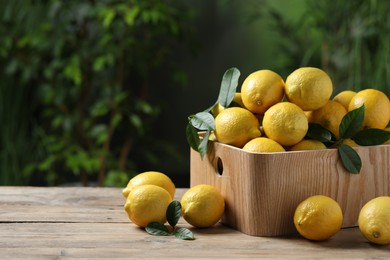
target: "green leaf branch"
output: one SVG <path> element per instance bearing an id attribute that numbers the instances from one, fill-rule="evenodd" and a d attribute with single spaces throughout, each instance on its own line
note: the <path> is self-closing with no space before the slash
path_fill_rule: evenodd
<path id="1" fill-rule="evenodd" d="M 318 124 L 309 124 L 309 129 L 307 137 L 323 142 L 329 146 L 336 147 L 342 163 L 345 169 L 352 173 L 356 174 L 360 172 L 362 165 L 361 159 L 358 153 L 349 145 L 343 142 L 347 139 L 351 139 L 361 146 L 370 146 L 383 144 L 385 142 L 390 139 L 390 132 L 382 129 L 371 128 L 363 129 L 362 125 L 363 123 L 365 112 L 365 105 L 348 112 L 343 118 L 339 127 L 339 139 L 336 139 L 334 135 L 330 131 Z"/>
<path id="2" fill-rule="evenodd" d="M 151 235 L 160 236 L 168 236 L 173 235 L 178 238 L 184 240 L 195 240 L 193 233 L 189 229 L 185 228 L 179 228 L 176 226 L 181 216 L 181 205 L 179 201 L 173 200 L 169 205 L 167 209 L 166 214 L 167 220 L 170 226 L 169 227 L 159 222 L 152 222 L 148 224 L 145 228 L 146 232 Z"/>
<path id="3" fill-rule="evenodd" d="M 215 130 L 214 117 L 211 113 L 213 107 L 219 104 L 224 107 L 229 107 L 232 103 L 235 94 L 237 90 L 238 82 L 240 76 L 240 72 L 237 68 L 233 68 L 227 69 L 223 76 L 217 101 L 210 107 L 204 111 L 188 117 L 188 123 L 186 127 L 186 133 L 187 141 L 191 147 L 193 149 L 199 153 L 202 159 L 207 152 L 208 146 L 208 140 L 211 132 Z M 199 131 L 204 131 L 205 133 L 201 140 L 198 134 Z"/>

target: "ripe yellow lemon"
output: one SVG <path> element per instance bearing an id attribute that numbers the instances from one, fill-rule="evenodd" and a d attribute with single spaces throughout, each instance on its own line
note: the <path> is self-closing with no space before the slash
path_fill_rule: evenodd
<path id="1" fill-rule="evenodd" d="M 351 100 L 349 106 L 349 111 L 356 109 L 360 107 L 364 104 L 365 106 L 365 113 L 363 125 L 363 128 L 375 128 L 384 129 L 388 125 L 390 116 L 390 102 L 387 96 L 382 92 L 378 90 L 372 89 L 365 89 L 358 92 Z"/>
<path id="2" fill-rule="evenodd" d="M 285 85 L 285 89 L 286 95 L 289 101 L 296 104 L 301 108 L 306 111 L 315 110 L 323 106 L 328 101 L 332 94 L 333 88 L 332 82 L 330 78 L 327 73 L 322 70 L 318 68 L 310 67 L 303 67 L 294 71 L 287 77 Z"/>
<path id="3" fill-rule="evenodd" d="M 341 104 L 345 107 L 348 112 L 349 106 L 349 104 L 352 98 L 355 96 L 356 92 L 351 90 L 344 90 L 346 91 L 342 91 L 336 95 L 333 99 L 333 101 L 339 102 Z"/>
<path id="4" fill-rule="evenodd" d="M 171 195 L 164 189 L 158 186 L 154 185 L 147 184 L 145 185 L 137 186 L 132 190 L 127 198 L 125 203 L 124 208 L 127 213 L 129 219 L 135 224 L 141 227 L 146 227 L 149 223 L 154 222 L 166 223 L 166 212 L 169 205 L 172 200 Z"/>
<path id="5" fill-rule="evenodd" d="M 341 229 L 343 218 L 341 207 L 339 205 L 336 201 L 329 197 L 321 195 L 314 195 L 302 201 L 297 207 L 294 214 L 294 224 L 298 232 L 304 237 L 311 240 L 325 240 L 333 236 Z"/>
<path id="6" fill-rule="evenodd" d="M 222 143 L 231 145 L 242 148 L 248 141 L 261 135 L 259 127 L 259 122 L 255 115 L 248 110 L 244 108 L 238 107 L 229 107 L 220 112 L 215 119 L 215 135 L 218 141 Z"/>
<path id="7" fill-rule="evenodd" d="M 241 87 L 241 95 L 242 101 L 245 107 L 249 110 L 254 113 L 263 114 L 268 108 L 282 100 L 284 96 L 284 82 L 280 75 L 270 70 L 258 70 L 258 71 L 251 73 L 244 81 Z"/>
<path id="8" fill-rule="evenodd" d="M 132 189 L 138 186 L 147 184 L 151 184 L 159 186 L 167 190 L 171 196 L 171 198 L 173 198 L 175 193 L 176 188 L 175 185 L 169 177 L 163 173 L 155 171 L 148 171 L 139 174 L 134 177 L 128 182 L 127 187 L 122 190 L 122 195 L 126 198 L 129 194 Z"/>
<path id="9" fill-rule="evenodd" d="M 210 185 L 205 184 L 201 184 L 193 187 L 184 193 L 181 199 L 182 211 L 183 218 L 190 224 L 196 227 L 204 228 L 212 226 L 218 222 L 222 216 L 224 212 L 225 206 L 225 202 L 223 197 L 219 191 L 214 187 Z"/>
<path id="10" fill-rule="evenodd" d="M 337 102 L 329 100 L 325 105 L 318 109 L 307 113 L 309 122 L 313 123 L 317 123 L 321 125 L 328 130 L 334 134 L 336 138 L 339 138 L 339 127 L 341 122 L 343 118 L 347 113 L 347 111 L 344 106 Z"/>
<path id="11" fill-rule="evenodd" d="M 390 243 L 390 197 L 386 196 L 380 196 L 382 197 L 377 197 L 369 201 L 364 205 L 359 214 L 358 222 L 359 228 L 364 237 L 368 240 L 373 243 L 385 245 Z"/>
<path id="12" fill-rule="evenodd" d="M 292 103 L 288 102 L 281 102 L 271 107 L 265 112 L 263 120 L 263 128 L 265 133 L 267 137 L 275 141 L 283 146 L 290 146 L 295 144 L 302 140 L 306 134 L 308 129 L 308 121 L 306 116 L 303 110 L 296 105 Z"/>
<path id="13" fill-rule="evenodd" d="M 246 151 L 260 153 L 280 152 L 284 152 L 285 150 L 280 144 L 273 140 L 265 137 L 259 137 L 251 140 L 247 143 L 246 143 L 242 149 Z"/>
<path id="14" fill-rule="evenodd" d="M 292 151 L 310 150 L 314 150 L 327 149 L 327 148 L 324 143 L 321 142 L 317 140 L 307 139 L 305 139 L 292 146 L 289 150 Z"/>

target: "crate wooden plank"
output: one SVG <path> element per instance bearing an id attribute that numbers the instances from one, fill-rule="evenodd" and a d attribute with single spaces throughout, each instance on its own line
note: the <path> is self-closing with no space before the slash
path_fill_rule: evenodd
<path id="1" fill-rule="evenodd" d="M 301 201 L 309 196 L 319 194 L 326 195 L 333 198 L 339 202 L 344 214 L 343 227 L 349 227 L 356 226 L 359 212 L 364 203 L 375 197 L 383 195 L 390 195 L 390 145 L 384 145 L 369 147 L 360 147 L 356 149 L 362 160 L 362 168 L 360 174 L 351 174 L 343 168 L 336 149 L 262 154 L 256 153 L 250 153 L 234 147 L 215 142 L 210 144 L 208 153 L 202 160 L 197 152 L 191 150 L 191 186 L 202 183 L 211 184 L 220 190 L 226 201 L 226 210 L 221 222 L 231 227 L 250 235 L 261 236 L 274 236 L 296 232 L 292 221 L 295 208 Z"/>

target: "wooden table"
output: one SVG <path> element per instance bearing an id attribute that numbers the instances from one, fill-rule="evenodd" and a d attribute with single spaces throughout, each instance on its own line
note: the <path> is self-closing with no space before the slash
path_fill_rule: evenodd
<path id="1" fill-rule="evenodd" d="M 129 221 L 123 209 L 124 199 L 121 194 L 121 189 L 113 188 L 80 188 L 56 187 L 52 188 L 30 187 L 0 187 L 0 259 L 7 259 L 101 258 L 106 259 L 122 258 L 149 259 L 167 259 L 176 258 L 180 259 L 199 258 L 205 259 L 226 258 L 238 259 L 249 258 L 277 258 L 282 259 L 291 258 L 300 259 L 305 258 L 338 259 L 390 259 L 390 246 L 379 246 L 368 243 L 357 228 L 342 229 L 338 234 L 327 241 L 321 242 L 311 242 L 297 235 L 278 237 L 257 237 L 249 236 L 219 224 L 214 227 L 206 229 L 192 229 L 182 218 L 177 226 L 191 228 L 194 234 L 196 239 L 192 241 L 183 241 L 172 236 L 166 237 L 148 235 L 143 229 L 137 227 Z M 177 199 L 179 199 L 185 190 L 177 189 Z"/>

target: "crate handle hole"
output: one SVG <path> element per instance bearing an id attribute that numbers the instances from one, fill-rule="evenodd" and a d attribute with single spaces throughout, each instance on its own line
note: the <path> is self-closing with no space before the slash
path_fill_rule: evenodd
<path id="1" fill-rule="evenodd" d="M 223 164 L 221 158 L 218 158 L 217 161 L 217 173 L 221 176 L 223 173 Z"/>

